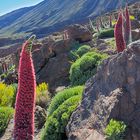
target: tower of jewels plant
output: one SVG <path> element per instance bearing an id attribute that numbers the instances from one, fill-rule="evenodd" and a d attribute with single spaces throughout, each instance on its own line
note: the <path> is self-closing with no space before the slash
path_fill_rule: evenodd
<path id="1" fill-rule="evenodd" d="M 123 16 L 121 12 L 120 11 L 117 22 L 115 26 L 114 33 L 116 44 L 117 50 L 118 52 L 122 52 L 126 47 L 126 45 L 123 32 Z"/>
<path id="2" fill-rule="evenodd" d="M 20 55 L 19 69 L 18 84 L 18 88 L 16 100 L 15 110 L 14 127 L 14 140 L 33 140 L 34 132 L 34 113 L 35 105 L 36 87 L 36 81 L 33 63 L 31 51 L 32 47 L 33 39 L 34 41 L 35 36 L 33 36 L 30 38 L 23 44 L 22 48 L 21 57 Z"/>

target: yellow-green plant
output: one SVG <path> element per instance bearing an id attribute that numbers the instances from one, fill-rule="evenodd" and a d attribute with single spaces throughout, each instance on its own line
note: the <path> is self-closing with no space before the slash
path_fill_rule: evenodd
<path id="1" fill-rule="evenodd" d="M 70 77 L 71 85 L 74 86 L 80 85 L 84 85 L 87 80 L 91 77 L 96 74 L 96 72 L 98 65 L 100 65 L 104 59 L 105 59 L 109 56 L 106 54 L 102 54 L 98 52 L 92 51 L 90 52 L 89 52 L 85 54 L 80 58 L 75 61 L 71 66 L 70 70 L 69 74 L 70 72 Z"/>
<path id="2" fill-rule="evenodd" d="M 7 85 L 3 83 L 0 83 L 0 106 L 11 106 L 13 102 L 14 98 L 14 94 L 16 94 L 15 91 L 14 87 L 11 85 Z"/>
<path id="3" fill-rule="evenodd" d="M 82 86 L 76 86 L 78 87 L 69 88 L 62 91 L 56 94 L 56 95 L 52 100 L 48 110 L 48 115 L 47 120 L 45 124 L 44 130 L 42 131 L 42 135 L 41 140 L 60 140 L 67 139 L 66 134 L 66 126 L 69 120 L 71 115 L 73 112 L 77 107 L 80 101 L 81 101 L 83 90 L 84 87 Z"/>
<path id="4" fill-rule="evenodd" d="M 39 84 L 36 88 L 36 104 L 42 106 L 40 107 L 45 107 L 46 108 L 50 100 L 50 98 L 48 88 L 48 84 L 44 83 Z"/>
<path id="5" fill-rule="evenodd" d="M 5 130 L 8 124 L 8 123 L 12 116 L 14 111 L 13 108 L 9 107 L 0 107 L 0 135 L 2 135 L 2 134 Z"/>
<path id="6" fill-rule="evenodd" d="M 106 140 L 123 140 L 126 129 L 126 124 L 124 122 L 120 121 L 118 121 L 111 119 L 105 130 Z"/>

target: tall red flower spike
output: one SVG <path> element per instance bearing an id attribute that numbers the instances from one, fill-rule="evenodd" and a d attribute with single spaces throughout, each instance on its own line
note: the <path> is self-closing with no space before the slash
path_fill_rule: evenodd
<path id="1" fill-rule="evenodd" d="M 33 36 L 23 44 L 22 49 L 19 65 L 18 87 L 18 91 L 17 93 L 15 110 L 14 127 L 14 140 L 33 140 L 34 132 L 34 113 L 35 105 L 36 87 L 36 82 L 34 69 L 31 52 L 32 42 L 34 40 L 35 36 Z"/>
<path id="2" fill-rule="evenodd" d="M 129 45 L 127 44 L 131 43 L 131 24 L 130 17 L 129 13 L 128 6 L 126 6 L 125 15 L 126 21 L 125 32 L 125 36 L 126 44 Z"/>
<path id="3" fill-rule="evenodd" d="M 123 30 L 123 17 L 121 12 L 118 17 L 117 23 L 116 23 L 114 31 L 114 35 L 115 37 L 117 50 L 118 52 L 122 52 L 126 47 L 126 44 L 124 39 Z"/>

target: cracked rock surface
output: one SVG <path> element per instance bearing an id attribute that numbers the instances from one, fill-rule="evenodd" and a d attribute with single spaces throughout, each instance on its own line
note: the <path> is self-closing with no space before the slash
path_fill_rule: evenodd
<path id="1" fill-rule="evenodd" d="M 72 115 L 69 122 L 67 126 L 67 134 L 70 140 L 98 140 L 96 139 L 104 140 L 104 131 L 110 119 L 114 119 L 123 121 L 127 124 L 128 128 L 127 137 L 126 135 L 126 140 L 139 140 L 140 136 L 140 79 L 140 40 L 129 45 L 128 49 L 125 50 L 121 53 L 112 56 L 103 62 L 103 63 L 98 69 L 97 74 L 86 82 L 86 86 L 81 103 L 76 110 Z"/>

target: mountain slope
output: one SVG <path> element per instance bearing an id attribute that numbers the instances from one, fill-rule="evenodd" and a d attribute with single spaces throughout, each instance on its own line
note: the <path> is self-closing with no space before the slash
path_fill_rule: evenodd
<path id="1" fill-rule="evenodd" d="M 2 29 L 4 27 L 11 25 L 12 23 L 16 22 L 17 19 L 25 14 L 34 8 L 34 6 L 30 7 L 27 7 L 16 10 L 4 15 L 0 17 L 0 29 Z"/>
<path id="2" fill-rule="evenodd" d="M 66 1 L 58 0 L 44 0 L 44 1 L 40 3 L 33 7 L 24 9 L 24 7 L 21 11 L 21 9 L 18 10 L 14 13 L 10 13 L 5 16 L 0 17 L 0 28 L 2 28 L 0 31 L 0 35 L 7 34 L 22 33 L 26 34 L 29 33 L 34 33 L 38 35 L 40 37 L 44 36 L 47 34 L 60 29 L 67 25 L 74 23 L 75 23 L 86 20 L 90 17 L 94 17 L 99 15 L 99 14 L 107 12 L 115 9 L 119 7 L 120 5 L 117 0 L 108 0 L 110 1 L 102 0 L 74 0 L 64 0 Z M 140 0 L 128 0 L 130 3 L 135 2 Z M 13 19 L 9 20 L 9 18 L 10 17 Z M 17 17 L 14 20 L 13 17 Z M 5 23 L 7 24 L 2 24 Z"/>

